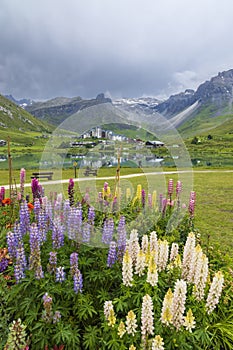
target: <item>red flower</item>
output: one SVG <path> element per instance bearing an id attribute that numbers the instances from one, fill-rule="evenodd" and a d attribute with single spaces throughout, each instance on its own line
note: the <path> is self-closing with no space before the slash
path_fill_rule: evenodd
<path id="1" fill-rule="evenodd" d="M 11 203 L 11 199 L 10 198 L 6 198 L 2 200 L 2 204 L 5 205 L 10 205 Z"/>
<path id="2" fill-rule="evenodd" d="M 28 208 L 31 212 L 34 208 L 34 205 L 32 203 L 28 203 Z"/>

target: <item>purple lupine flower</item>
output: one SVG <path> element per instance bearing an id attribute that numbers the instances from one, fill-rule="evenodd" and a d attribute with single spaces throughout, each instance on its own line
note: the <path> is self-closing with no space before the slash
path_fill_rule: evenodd
<path id="1" fill-rule="evenodd" d="M 80 239 L 81 232 L 82 228 L 82 211 L 81 207 L 75 208 L 77 207 L 71 207 L 70 210 L 67 223 L 68 235 L 69 239 L 76 240 L 76 241 Z"/>
<path id="2" fill-rule="evenodd" d="M 152 196 L 149 192 L 148 197 L 148 204 L 149 208 L 152 208 L 153 204 L 152 206 Z"/>
<path id="3" fill-rule="evenodd" d="M 167 204 L 168 200 L 167 202 L 167 198 L 163 198 L 162 203 L 162 215 L 165 215 Z"/>
<path id="4" fill-rule="evenodd" d="M 48 229 L 50 229 L 51 230 L 53 226 L 53 214 L 52 205 L 50 201 L 47 201 L 45 205 L 45 210 L 47 223 Z"/>
<path id="5" fill-rule="evenodd" d="M 20 231 L 22 235 L 25 235 L 29 229 L 30 223 L 30 218 L 29 213 L 28 206 L 26 201 L 23 201 L 20 205 L 20 210 L 19 214 L 20 218 Z"/>
<path id="6" fill-rule="evenodd" d="M 75 293 L 82 292 L 83 283 L 82 276 L 82 275 L 79 269 L 78 268 L 78 253 L 75 252 L 70 255 L 70 271 L 71 275 L 73 278 L 74 285 L 74 289 Z"/>
<path id="7" fill-rule="evenodd" d="M 55 217 L 52 230 L 52 244 L 54 249 L 58 249 L 62 247 L 64 244 L 64 227 L 61 223 L 61 221 L 60 217 Z"/>
<path id="8" fill-rule="evenodd" d="M 95 214 L 95 210 L 93 206 L 90 206 L 88 212 L 88 223 L 93 226 L 94 224 Z"/>
<path id="9" fill-rule="evenodd" d="M 173 193 L 174 189 L 174 186 L 173 179 L 169 179 L 168 184 L 168 195 L 171 197 Z"/>
<path id="10" fill-rule="evenodd" d="M 72 254 L 71 252 L 70 259 L 70 267 L 71 275 L 73 276 L 75 272 L 78 267 L 78 253 L 74 252 Z"/>
<path id="11" fill-rule="evenodd" d="M 115 241 L 111 241 L 109 246 L 109 250 L 107 260 L 107 266 L 110 267 L 115 263 L 117 257 L 116 250 L 117 245 Z"/>
<path id="12" fill-rule="evenodd" d="M 57 197 L 57 200 L 55 200 L 54 207 L 54 211 L 57 215 L 61 212 L 62 206 L 62 198 L 59 194 Z"/>
<path id="13" fill-rule="evenodd" d="M 45 309 L 50 305 L 52 304 L 52 297 L 49 296 L 47 292 L 46 292 L 43 297 L 42 300 L 43 298 L 43 304 Z"/>
<path id="14" fill-rule="evenodd" d="M 65 279 L 65 274 L 64 267 L 60 267 L 62 266 L 56 268 L 56 282 L 58 282 L 62 283 Z"/>
<path id="15" fill-rule="evenodd" d="M 118 242 L 117 240 L 118 251 L 117 256 L 119 261 L 121 261 L 125 252 L 126 246 L 126 232 L 125 221 L 125 217 L 123 216 L 121 216 L 119 220 L 117 232 L 118 234 Z"/>
<path id="16" fill-rule="evenodd" d="M 57 264 L 57 252 L 51 252 L 50 251 L 49 256 L 50 254 L 49 261 L 47 268 L 49 273 L 55 273 Z"/>
<path id="17" fill-rule="evenodd" d="M 43 303 L 44 309 L 42 314 L 42 318 L 48 323 L 51 322 L 52 318 L 52 297 L 49 296 L 47 292 L 46 292 L 43 297 L 42 300 L 43 298 Z"/>
<path id="18" fill-rule="evenodd" d="M 68 216 L 69 218 L 71 208 L 70 207 L 69 200 L 65 200 L 63 203 L 63 208 L 62 212 L 63 214 L 62 218 L 63 224 L 65 224 L 66 225 L 68 221 Z"/>
<path id="19" fill-rule="evenodd" d="M 79 269 L 77 269 L 73 277 L 74 285 L 74 292 L 77 293 L 79 292 L 82 293 L 83 285 L 83 280 L 82 275 Z"/>
<path id="20" fill-rule="evenodd" d="M 193 191 L 192 190 L 190 194 L 189 207 L 189 212 L 192 219 L 194 216 L 195 203 L 196 199 L 196 193 Z"/>
<path id="21" fill-rule="evenodd" d="M 18 241 L 22 240 L 23 236 L 23 233 L 22 235 L 20 224 L 16 221 L 14 225 L 14 232 L 16 240 Z M 28 223 L 28 227 L 30 227 L 30 223 Z"/>
<path id="22" fill-rule="evenodd" d="M 40 204 L 40 200 L 37 198 L 35 198 L 34 203 L 34 212 L 36 221 L 38 222 L 38 219 L 41 208 Z"/>
<path id="23" fill-rule="evenodd" d="M 2 186 L 0 192 L 0 200 L 2 201 L 5 197 L 5 187 Z"/>
<path id="24" fill-rule="evenodd" d="M 40 235 L 42 242 L 45 242 L 46 240 L 46 220 L 45 211 L 42 209 L 41 208 L 38 216 L 38 229 L 40 233 Z"/>
<path id="25" fill-rule="evenodd" d="M 33 196 L 34 201 L 36 198 L 40 198 L 41 196 L 41 190 L 39 182 L 37 178 L 33 178 L 31 182 L 31 188 Z"/>
<path id="26" fill-rule="evenodd" d="M 83 243 L 88 243 L 90 241 L 91 233 L 91 226 L 88 222 L 84 222 L 82 232 L 82 239 Z"/>
<path id="27" fill-rule="evenodd" d="M 40 264 L 35 271 L 35 278 L 38 280 L 44 278 L 44 274 L 41 264 Z"/>
<path id="28" fill-rule="evenodd" d="M 70 206 L 73 206 L 74 204 L 74 180 L 71 178 L 69 181 L 68 189 L 68 193 L 70 204 Z"/>
<path id="29" fill-rule="evenodd" d="M 89 204 L 90 202 L 90 192 L 89 194 L 90 190 L 89 188 L 86 188 L 86 192 L 83 198 L 83 201 L 82 202 Z"/>
<path id="30" fill-rule="evenodd" d="M 44 276 L 41 264 L 41 253 L 40 249 L 41 241 L 41 237 L 38 231 L 38 227 L 35 223 L 31 225 L 30 230 L 30 240 L 29 238 L 30 246 L 29 266 L 29 270 L 34 270 L 35 272 L 35 276 L 38 280 L 39 279 L 43 278 Z"/>
<path id="31" fill-rule="evenodd" d="M 106 244 L 109 244 L 112 240 L 112 238 L 114 230 L 114 222 L 112 218 L 109 218 L 104 221 L 104 222 L 102 238 L 102 242 Z"/>
<path id="32" fill-rule="evenodd" d="M 145 207 L 146 199 L 146 193 L 144 189 L 142 189 L 141 194 L 142 207 Z"/>
<path id="33" fill-rule="evenodd" d="M 54 315 L 53 316 L 53 322 L 54 324 L 59 322 L 61 318 L 61 313 L 59 311 L 55 311 Z"/>
<path id="34" fill-rule="evenodd" d="M 108 182 L 104 182 L 104 191 L 107 192 L 108 186 Z"/>
<path id="35" fill-rule="evenodd" d="M 9 256 L 13 259 L 14 258 L 16 258 L 16 252 L 18 244 L 18 241 L 16 237 L 14 232 L 9 231 L 7 234 L 7 244 L 8 252 Z"/>
<path id="36" fill-rule="evenodd" d="M 25 182 L 26 170 L 23 168 L 21 168 L 20 173 L 20 190 L 21 198 L 25 197 L 24 196 L 24 186 Z"/>
<path id="37" fill-rule="evenodd" d="M 9 262 L 10 261 L 6 258 L 2 258 L 0 261 L 0 273 L 6 270 L 8 266 Z"/>
<path id="38" fill-rule="evenodd" d="M 16 283 L 19 283 L 21 279 L 25 277 L 25 270 L 27 266 L 27 265 L 24 248 L 23 243 L 24 242 L 19 242 L 16 251 L 16 260 L 14 268 L 14 273 L 16 281 Z"/>
<path id="39" fill-rule="evenodd" d="M 182 182 L 178 180 L 176 185 L 176 189 L 177 205 L 177 206 L 179 210 L 181 206 L 180 199 L 180 195 L 182 191 Z"/>

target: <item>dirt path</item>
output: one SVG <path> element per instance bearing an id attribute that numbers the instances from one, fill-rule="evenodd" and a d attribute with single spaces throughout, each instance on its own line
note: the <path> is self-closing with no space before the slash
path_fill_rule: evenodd
<path id="1" fill-rule="evenodd" d="M 123 175 L 121 175 L 121 178 L 124 179 L 136 177 L 139 177 L 147 175 L 152 175 L 156 176 L 161 175 L 178 174 L 193 173 L 193 174 L 198 173 L 224 173 L 222 172 L 229 173 L 233 173 L 233 170 L 224 170 L 219 169 L 215 170 L 187 170 L 175 171 L 177 170 L 171 171 L 166 171 L 154 172 L 142 173 Z M 99 181 L 114 180 L 116 176 L 111 176 L 107 177 L 89 177 L 91 178 L 83 177 L 72 179 L 75 181 L 74 182 L 95 181 Z M 61 180 L 54 180 L 39 182 L 43 185 L 50 185 L 68 183 L 69 179 L 63 179 Z M 24 187 L 30 187 L 32 183 L 26 183 Z M 9 185 L 6 185 L 5 188 L 7 190 L 9 189 Z M 19 188 L 21 184 L 16 184 L 17 188 Z"/>

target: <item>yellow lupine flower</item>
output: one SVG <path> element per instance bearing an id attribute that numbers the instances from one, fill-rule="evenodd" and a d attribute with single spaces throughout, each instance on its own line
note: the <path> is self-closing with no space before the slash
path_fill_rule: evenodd
<path id="1" fill-rule="evenodd" d="M 118 334 L 120 338 L 122 338 L 126 331 L 125 325 L 123 321 L 121 321 L 118 327 Z"/>
<path id="2" fill-rule="evenodd" d="M 184 326 L 187 328 L 185 329 L 190 331 L 188 332 L 192 332 L 192 328 L 196 327 L 195 326 L 195 317 L 194 317 L 191 309 L 189 309 L 186 316 L 185 315 L 184 322 Z"/>
<path id="3" fill-rule="evenodd" d="M 137 187 L 136 196 L 138 200 L 141 200 L 142 192 L 142 188 L 141 184 L 138 184 Z"/>
<path id="4" fill-rule="evenodd" d="M 129 350 L 136 350 L 136 347 L 132 344 L 129 348 Z"/>
<path id="5" fill-rule="evenodd" d="M 172 309 L 173 297 L 173 293 L 171 289 L 172 288 L 169 288 L 164 298 L 162 310 L 161 317 L 162 324 L 163 323 L 167 325 L 171 324 L 172 320 Z"/>
<path id="6" fill-rule="evenodd" d="M 182 267 L 182 264 L 180 254 L 177 254 L 177 255 L 174 261 L 174 266 L 180 268 Z"/>
<path id="7" fill-rule="evenodd" d="M 116 319 L 115 314 L 113 309 L 110 309 L 108 319 L 108 325 L 114 327 L 115 323 L 116 323 Z"/>

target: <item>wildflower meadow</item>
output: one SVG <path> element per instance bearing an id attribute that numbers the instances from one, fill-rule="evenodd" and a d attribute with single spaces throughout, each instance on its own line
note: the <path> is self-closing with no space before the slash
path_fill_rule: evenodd
<path id="1" fill-rule="evenodd" d="M 188 203 L 183 202 L 181 181 L 168 180 L 166 193 L 158 193 L 156 188 L 150 193 L 139 184 L 134 195 L 129 188 L 123 193 L 118 184 L 112 189 L 106 181 L 95 197 L 94 205 L 88 188 L 83 196 L 79 195 L 74 180 L 70 179 L 67 184 L 67 195 L 46 191 L 36 178 L 32 179 L 30 196 L 24 194 L 25 170 L 20 169 L 20 188 L 8 197 L 3 186 L 0 191 L 1 230 L 0 247 L 0 349 L 61 350 L 65 349 L 154 350 L 188 349 L 211 350 L 233 349 L 233 343 L 233 275 L 230 264 L 222 255 L 202 243 L 201 233 L 195 226 L 196 193 L 191 191 Z"/>

